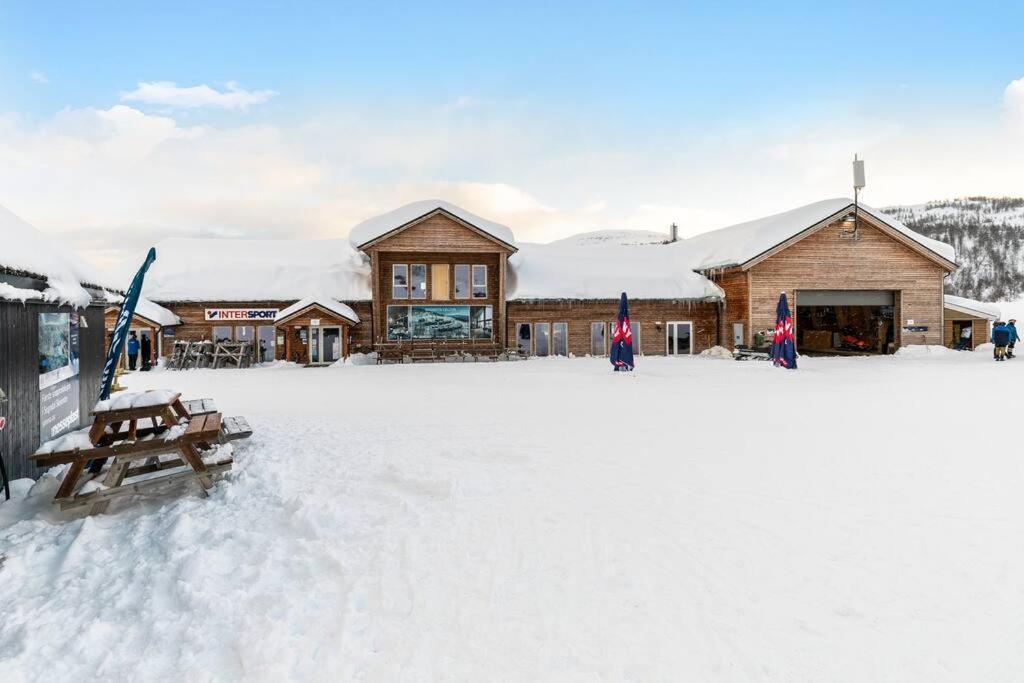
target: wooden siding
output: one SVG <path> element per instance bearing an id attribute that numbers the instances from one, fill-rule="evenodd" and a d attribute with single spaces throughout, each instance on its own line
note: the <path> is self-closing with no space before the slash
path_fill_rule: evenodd
<path id="1" fill-rule="evenodd" d="M 953 329 L 954 321 L 959 322 L 968 321 L 972 322 L 972 349 L 989 341 L 991 333 L 991 322 L 985 318 L 965 314 L 961 312 L 946 308 L 943 332 L 943 344 L 948 347 L 955 347 L 959 342 L 959 338 L 954 336 Z"/>
<path id="2" fill-rule="evenodd" d="M 69 308 L 51 305 L 25 304 L 0 301 L 0 374 L 0 386 L 8 396 L 8 401 L 0 405 L 0 414 L 8 420 L 5 429 L 0 432 L 0 447 L 10 478 L 15 479 L 24 477 L 37 478 L 44 471 L 28 461 L 27 456 L 38 448 L 40 424 L 39 355 L 39 337 L 38 314 L 49 312 L 70 312 Z M 100 377 L 104 361 L 104 306 L 96 305 L 79 312 L 86 319 L 86 326 L 79 329 L 79 383 L 80 427 L 88 425 L 88 414 L 98 397 Z"/>
<path id="3" fill-rule="evenodd" d="M 748 277 L 747 272 L 738 269 L 709 273 L 710 279 L 723 289 L 726 295 L 725 300 L 722 305 L 720 332 L 721 345 L 734 349 L 732 328 L 734 323 L 743 323 L 744 345 L 750 345 L 750 318 Z"/>
<path id="4" fill-rule="evenodd" d="M 365 249 L 371 260 L 371 286 L 373 298 L 372 340 L 383 340 L 386 335 L 387 305 L 491 305 L 493 309 L 493 323 L 497 342 L 504 344 L 506 327 L 505 302 L 505 271 L 509 249 L 445 216 L 437 214 Z M 440 301 L 432 298 L 434 264 L 450 264 L 486 265 L 488 269 L 487 298 L 454 299 L 455 278 L 453 269 L 449 274 L 449 297 Z M 414 263 L 427 265 L 427 299 L 392 299 L 392 265 Z"/>
<path id="5" fill-rule="evenodd" d="M 943 344 L 943 283 L 945 272 L 941 266 L 873 227 L 862 222 L 859 242 L 840 236 L 841 228 L 838 222 L 810 235 L 747 270 L 751 307 L 748 333 L 774 328 L 776 305 L 781 291 L 786 291 L 792 306 L 799 307 L 798 290 L 884 290 L 896 292 L 896 344 Z M 927 332 L 902 332 L 909 318 L 918 326 L 928 326 Z"/>
<path id="6" fill-rule="evenodd" d="M 309 363 L 309 345 L 302 343 L 300 330 L 309 329 L 312 319 L 320 319 L 319 327 L 340 327 L 342 340 L 341 357 L 347 357 L 353 340 L 349 341 L 353 328 L 348 322 L 332 313 L 315 305 L 312 309 L 290 318 L 285 322 L 276 326 L 276 335 L 285 336 L 285 345 L 276 347 L 277 358 L 303 364 Z"/>
<path id="7" fill-rule="evenodd" d="M 714 302 L 675 300 L 632 300 L 630 304 L 630 315 L 634 328 L 640 327 L 641 354 L 650 355 L 666 355 L 666 321 L 693 321 L 693 352 L 698 353 L 716 344 L 718 339 L 718 305 Z M 515 323 L 567 322 L 569 351 L 571 355 L 585 356 L 590 354 L 590 327 L 592 322 L 614 322 L 618 311 L 618 300 L 564 300 L 512 301 L 507 303 L 506 348 L 512 348 L 516 345 Z"/>

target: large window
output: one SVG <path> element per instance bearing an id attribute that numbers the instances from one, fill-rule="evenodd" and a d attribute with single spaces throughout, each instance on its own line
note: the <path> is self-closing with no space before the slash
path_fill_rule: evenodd
<path id="1" fill-rule="evenodd" d="M 404 264 L 394 264 L 392 267 L 392 298 L 397 299 L 404 299 L 409 298 L 408 273 L 408 265 Z"/>
<path id="2" fill-rule="evenodd" d="M 549 356 L 551 351 L 551 328 L 550 323 L 536 323 L 534 327 L 535 333 L 535 355 L 541 357 Z"/>
<path id="3" fill-rule="evenodd" d="M 427 266 L 424 264 L 413 264 L 410 266 L 411 272 L 411 298 L 416 299 L 425 299 L 427 295 Z"/>
<path id="4" fill-rule="evenodd" d="M 493 339 L 493 306 L 443 305 L 396 306 L 387 306 L 387 327 L 389 340 L 418 339 Z"/>
<path id="5" fill-rule="evenodd" d="M 553 324 L 553 351 L 554 355 L 564 356 L 568 356 L 568 325 L 564 322 L 557 322 Z"/>
<path id="6" fill-rule="evenodd" d="M 454 266 L 455 274 L 455 299 L 466 299 L 470 298 L 470 265 L 463 265 L 462 264 Z"/>
<path id="7" fill-rule="evenodd" d="M 483 298 L 487 298 L 487 265 L 472 265 L 472 298 L 476 299 Z"/>
<path id="8" fill-rule="evenodd" d="M 259 341 L 257 355 L 259 362 L 266 362 L 274 360 L 276 357 L 275 327 L 271 326 L 258 326 L 257 334 Z"/>
<path id="9" fill-rule="evenodd" d="M 605 322 L 591 322 L 591 355 L 596 356 L 603 356 L 607 354 L 606 339 L 607 328 Z"/>
<path id="10" fill-rule="evenodd" d="M 632 343 L 633 353 L 638 356 L 641 352 L 641 327 L 638 321 L 631 320 L 630 322 L 632 335 L 633 338 Z M 617 321 L 608 322 L 608 339 L 610 343 L 614 338 L 614 332 Z"/>
<path id="11" fill-rule="evenodd" d="M 532 328 L 530 323 L 521 322 L 516 324 L 516 336 L 517 350 L 523 355 L 530 355 L 532 352 Z"/>
<path id="12" fill-rule="evenodd" d="M 253 342 L 255 337 L 255 328 L 252 326 L 236 326 L 234 331 L 235 335 L 235 341 L 242 341 Z"/>
<path id="13" fill-rule="evenodd" d="M 231 326 L 214 326 L 212 329 L 213 341 L 218 342 L 227 341 L 231 341 L 233 336 L 232 331 L 233 331 Z"/>

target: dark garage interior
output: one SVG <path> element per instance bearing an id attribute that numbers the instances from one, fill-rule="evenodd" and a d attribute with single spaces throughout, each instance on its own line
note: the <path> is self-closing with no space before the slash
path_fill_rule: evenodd
<path id="1" fill-rule="evenodd" d="M 797 348 L 800 353 L 812 355 L 884 354 L 893 352 L 895 337 L 895 293 L 890 291 L 860 290 L 801 290 L 796 293 L 796 314 Z"/>

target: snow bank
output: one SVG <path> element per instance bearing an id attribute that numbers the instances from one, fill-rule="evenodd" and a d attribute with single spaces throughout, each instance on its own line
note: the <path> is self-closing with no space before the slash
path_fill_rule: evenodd
<path id="1" fill-rule="evenodd" d="M 430 213 L 440 209 L 479 229 L 494 238 L 511 246 L 515 246 L 515 238 L 511 228 L 483 218 L 447 201 L 436 199 L 429 199 L 411 203 L 362 222 L 355 226 L 349 234 L 349 240 L 353 247 L 357 248 Z"/>
<path id="2" fill-rule="evenodd" d="M 377 360 L 377 352 L 372 352 L 368 354 L 364 353 L 356 353 L 350 354 L 347 358 L 341 359 L 333 363 L 330 367 L 335 368 L 341 368 L 355 366 L 375 365 Z"/>
<path id="3" fill-rule="evenodd" d="M 361 320 L 352 308 L 345 304 L 337 301 L 329 296 L 322 295 L 320 296 L 306 297 L 278 312 L 276 320 L 281 321 L 313 305 L 318 305 L 323 309 L 331 312 L 354 323 L 358 324 Z"/>
<path id="4" fill-rule="evenodd" d="M 0 207 L 0 271 L 9 271 L 16 274 L 24 274 L 44 280 L 47 286 L 46 291 L 30 294 L 31 290 L 11 287 L 8 283 L 0 287 L 0 298 L 23 301 L 34 299 L 80 307 L 88 306 L 92 296 L 82 287 L 82 283 L 104 285 L 104 277 L 70 252 L 61 242 L 46 237 L 32 226 L 5 208 Z"/>
<path id="5" fill-rule="evenodd" d="M 151 267 L 144 283 L 144 295 L 150 300 L 163 302 L 186 301 L 223 301 L 298 300 L 314 292 L 324 292 L 337 299 L 355 301 L 370 300 L 370 272 L 367 260 L 344 239 L 322 240 L 252 240 L 171 238 L 157 244 L 157 259 Z"/>
<path id="6" fill-rule="evenodd" d="M 944 346 L 938 345 L 907 345 L 899 348 L 895 354 L 896 357 L 909 358 L 919 358 L 926 357 L 930 358 L 941 357 L 954 358 L 962 355 L 962 353 Z"/>
<path id="7" fill-rule="evenodd" d="M 707 232 L 682 241 L 695 257 L 695 267 L 702 270 L 741 264 L 757 256 L 830 217 L 852 207 L 854 200 L 847 198 L 835 198 L 814 203 L 777 214 Z M 941 257 L 951 261 L 955 260 L 955 252 L 952 246 L 924 236 L 911 230 L 896 219 L 861 203 L 859 210 L 886 224 Z"/>
<path id="8" fill-rule="evenodd" d="M 707 278 L 695 272 L 689 253 L 672 245 L 598 246 L 582 248 L 569 244 L 550 244 L 520 244 L 520 251 L 509 259 L 508 297 L 513 300 L 548 299 L 617 299 L 624 290 L 631 299 L 724 299 L 724 292 Z"/>
<path id="9" fill-rule="evenodd" d="M 721 346 L 713 346 L 700 352 L 699 356 L 712 359 L 733 360 L 734 356 L 733 352 L 726 348 Z"/>
<path id="10" fill-rule="evenodd" d="M 84 450 L 94 448 L 89 436 L 91 427 L 86 427 L 78 430 L 73 431 L 54 439 L 45 442 L 36 450 L 36 454 L 45 454 L 75 449 Z"/>

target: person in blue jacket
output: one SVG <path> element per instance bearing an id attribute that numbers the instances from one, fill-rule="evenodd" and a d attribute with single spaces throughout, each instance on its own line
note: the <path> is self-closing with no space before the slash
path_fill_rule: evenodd
<path id="1" fill-rule="evenodd" d="M 1015 324 L 1017 320 L 1013 319 L 1010 319 L 1007 325 L 1010 335 L 1006 354 L 1008 358 L 1014 358 L 1014 350 L 1015 342 L 1020 340 Z"/>
<path id="2" fill-rule="evenodd" d="M 137 337 L 136 332 L 132 331 L 126 345 L 126 350 L 128 358 L 129 368 L 131 370 L 135 370 L 137 364 L 140 347 L 140 343 Z"/>
<path id="3" fill-rule="evenodd" d="M 995 345 L 994 354 L 995 360 L 1001 361 L 1006 359 L 1006 349 L 1010 339 L 1011 331 L 1009 327 L 1002 321 L 996 321 L 991 334 L 991 342 Z"/>

